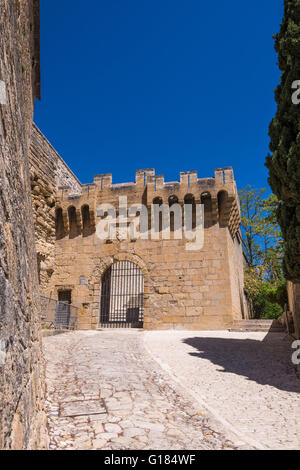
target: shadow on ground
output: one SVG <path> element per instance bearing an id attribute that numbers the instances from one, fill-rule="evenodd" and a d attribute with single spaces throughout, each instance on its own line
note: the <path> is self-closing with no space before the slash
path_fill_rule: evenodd
<path id="1" fill-rule="evenodd" d="M 222 338 L 218 337 L 196 337 L 183 340 L 184 343 L 194 348 L 198 351 L 188 353 L 192 356 L 207 360 L 223 368 L 218 370 L 224 373 L 231 373 L 246 377 L 247 379 L 262 385 L 268 385 L 281 390 L 298 393 L 300 392 L 300 380 L 297 378 L 294 367 L 291 361 L 292 349 L 290 340 L 279 333 L 269 333 L 262 341 L 253 339 Z"/>

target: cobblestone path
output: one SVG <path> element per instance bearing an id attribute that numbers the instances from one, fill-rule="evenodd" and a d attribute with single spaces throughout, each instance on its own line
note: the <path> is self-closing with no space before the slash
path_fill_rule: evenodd
<path id="1" fill-rule="evenodd" d="M 110 330 L 90 332 L 81 331 L 44 338 L 44 348 L 46 364 L 47 406 L 51 449 L 99 449 L 122 450 L 141 449 L 161 450 L 232 449 L 245 447 L 245 443 L 228 434 L 222 427 L 205 409 L 194 403 L 190 396 L 164 372 L 144 349 L 142 338 L 144 333 L 134 330 Z"/>
<path id="2" fill-rule="evenodd" d="M 163 368 L 171 371 L 173 378 L 186 386 L 192 393 L 195 399 L 201 398 L 212 413 L 226 421 L 227 425 L 232 426 L 241 438 L 256 447 L 260 446 L 265 449 L 300 449 L 300 379 L 291 360 L 292 351 L 291 340 L 284 334 L 279 333 L 247 332 L 236 333 L 225 331 L 172 331 L 146 331 L 143 335 L 144 344 L 148 351 Z"/>

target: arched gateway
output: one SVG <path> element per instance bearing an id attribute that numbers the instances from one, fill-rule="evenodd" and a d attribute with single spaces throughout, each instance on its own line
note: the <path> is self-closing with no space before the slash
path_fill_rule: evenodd
<path id="1" fill-rule="evenodd" d="M 101 283 L 100 314 L 100 324 L 108 326 L 143 327 L 144 313 L 144 278 L 141 269 L 135 264 L 129 261 L 118 261 L 113 264 L 104 272 Z"/>
<path id="2" fill-rule="evenodd" d="M 84 185 L 78 189 L 60 189 L 55 196 L 57 203 L 56 211 L 57 245 L 44 262 L 47 278 L 43 285 L 47 292 L 71 291 L 72 303 L 79 309 L 78 327 L 84 329 L 112 326 L 142 326 L 146 329 L 174 329 L 202 330 L 227 329 L 236 321 L 250 316 L 245 299 L 243 269 L 244 262 L 240 234 L 240 205 L 232 168 L 227 167 L 215 170 L 214 178 L 198 178 L 197 172 L 181 172 L 179 181 L 165 182 L 163 175 L 155 175 L 154 169 L 137 170 L 135 182 L 113 185 L 111 174 L 96 175 L 92 184 Z M 201 203 L 204 208 L 204 245 L 201 250 L 196 238 L 192 241 L 183 228 L 185 205 L 195 215 Z M 96 227 L 105 219 L 102 204 L 109 204 L 112 210 L 107 219 L 107 225 L 113 229 L 106 240 L 98 237 Z M 157 225 L 157 217 L 151 217 L 158 204 L 161 215 L 170 208 L 170 233 L 162 226 L 160 231 L 153 230 Z M 138 218 L 141 214 L 141 208 L 147 208 L 148 222 L 147 227 L 139 227 Z M 42 256 L 44 227 L 38 223 L 37 238 Z M 125 238 L 120 228 L 133 228 Z M 36 185 L 33 180 L 33 197 L 38 198 L 35 194 Z M 47 274 L 52 266 L 56 267 L 52 275 Z M 36 148 L 34 155 L 39 155 L 40 149 Z M 46 227 L 50 224 L 47 218 Z"/>

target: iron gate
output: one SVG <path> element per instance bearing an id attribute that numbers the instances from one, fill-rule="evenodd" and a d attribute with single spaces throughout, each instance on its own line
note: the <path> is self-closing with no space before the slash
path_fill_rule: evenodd
<path id="1" fill-rule="evenodd" d="M 54 299 L 43 296 L 41 296 L 41 323 L 43 329 L 76 329 L 77 325 L 78 309 L 69 303 L 67 302 L 58 301 Z"/>
<path id="2" fill-rule="evenodd" d="M 113 327 L 113 326 L 136 327 L 140 328 L 143 326 L 144 304 L 144 281 L 142 273 L 139 267 L 133 263 L 128 261 L 121 261 L 115 263 L 109 268 L 105 272 L 102 279 L 100 309 L 100 325 Z"/>

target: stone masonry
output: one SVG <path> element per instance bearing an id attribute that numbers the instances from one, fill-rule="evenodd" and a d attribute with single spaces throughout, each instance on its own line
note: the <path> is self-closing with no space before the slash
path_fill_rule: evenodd
<path id="1" fill-rule="evenodd" d="M 32 134 L 29 159 L 34 221 L 36 246 L 40 287 L 42 291 L 46 288 L 54 270 L 55 222 L 55 199 L 58 188 L 63 187 L 67 188 L 75 194 L 81 193 L 81 184 L 34 123 L 32 130 Z"/>
<path id="2" fill-rule="evenodd" d="M 142 335 L 136 330 L 123 329 L 106 331 L 78 331 L 44 339 L 46 365 L 47 397 L 46 403 L 49 419 L 50 449 L 57 450 L 211 450 L 250 448 L 247 444 L 225 429 L 204 407 L 199 405 L 194 399 L 153 361 L 143 346 Z M 59 360 L 62 354 L 66 360 Z"/>
<path id="3" fill-rule="evenodd" d="M 44 449 L 48 447 L 44 406 L 44 375 L 40 331 L 41 312 L 40 294 L 57 299 L 69 299 L 79 312 L 79 329 L 92 330 L 102 326 L 100 315 L 107 302 L 103 302 L 104 280 L 116 264 L 137 267 L 144 289 L 137 294 L 143 309 L 143 326 L 147 329 L 225 329 L 235 321 L 249 316 L 244 294 L 243 259 L 240 230 L 240 207 L 232 167 L 216 169 L 212 178 L 199 178 L 196 171 L 180 172 L 180 181 L 166 183 L 163 175 L 155 175 L 154 169 L 136 170 L 135 183 L 113 184 L 111 174 L 96 175 L 92 184 L 82 185 L 37 127 L 32 124 L 35 98 L 40 98 L 39 42 L 39 0 L 0 0 L 0 282 L 0 449 Z M 134 204 L 144 205 L 150 214 L 152 205 L 204 205 L 204 247 L 187 251 L 185 238 L 177 240 L 172 229 L 170 239 L 165 239 L 161 229 L 156 240 L 150 238 L 150 215 L 143 239 L 132 237 L 122 239 L 117 221 L 117 237 L 101 240 L 97 235 L 97 226 L 108 216 L 99 212 L 99 204 L 110 204 L 118 210 L 119 198 L 127 196 L 128 206 Z M 107 434 L 124 433 L 134 448 L 138 445 L 134 439 L 152 447 L 154 437 L 148 422 L 141 425 L 145 431 L 127 429 L 127 423 L 118 425 L 111 421 L 105 424 L 103 437 L 102 426 L 88 428 L 82 439 L 93 437 L 97 448 L 105 447 Z M 181 419 L 168 413 L 175 411 L 178 400 L 164 383 L 164 396 L 173 397 L 168 406 L 160 399 L 157 423 L 164 414 L 169 441 L 175 446 Z M 231 443 L 210 431 L 203 420 L 201 431 L 209 434 L 209 441 L 197 442 L 200 448 L 218 448 L 233 447 Z M 191 446 L 198 440 L 198 424 L 191 425 L 187 416 L 195 417 L 194 410 L 189 415 L 187 403 L 181 402 L 186 430 L 192 433 Z M 142 360 L 130 352 L 131 346 L 136 344 L 135 339 L 124 346 L 125 360 Z M 288 286 L 295 316 L 298 295 L 297 286 Z M 82 342 L 91 334 L 98 338 L 100 332 L 74 332 Z M 52 448 L 66 448 L 63 440 L 52 435 Z M 127 408 L 129 398 L 119 390 L 118 401 Z M 86 347 L 80 351 L 78 366 L 84 368 Z M 58 381 L 53 397 L 62 399 Z M 70 382 L 70 394 L 77 394 L 76 383 Z M 150 401 L 155 387 L 150 387 L 145 393 Z M 110 368 L 106 365 L 103 372 L 112 380 Z M 126 315 L 134 313 L 129 299 Z M 65 338 L 57 342 L 63 352 Z M 182 447 L 186 449 L 186 436 L 182 435 Z M 95 355 L 103 354 L 96 343 Z M 108 277 L 110 289 L 117 286 Z M 151 366 L 146 376 L 152 381 Z M 137 380 L 136 391 L 140 388 L 141 377 Z M 114 337 L 114 332 L 108 332 L 108 340 Z M 79 385 L 85 394 L 84 381 Z M 117 370 L 116 383 L 122 370 Z M 74 346 L 70 345 L 69 360 Z M 118 347 L 114 354 L 119 357 Z M 110 406 L 117 405 L 113 399 Z"/>
<path id="4" fill-rule="evenodd" d="M 80 194 L 72 188 L 59 188 L 56 193 L 56 236 L 54 262 L 48 281 L 43 284 L 43 293 L 50 297 L 58 298 L 60 292 L 69 291 L 73 305 L 79 308 L 79 328 L 94 329 L 99 325 L 101 287 L 103 275 L 112 264 L 119 261 L 127 261 L 139 266 L 144 278 L 144 327 L 152 329 L 182 328 L 189 329 L 221 329 L 231 325 L 236 320 L 248 315 L 244 296 L 243 259 L 239 228 L 240 218 L 239 202 L 232 168 L 216 169 L 214 178 L 199 179 L 196 172 L 181 172 L 179 182 L 164 182 L 163 175 L 156 175 L 153 169 L 137 170 L 135 183 L 113 184 L 111 174 L 95 176 L 93 184 L 82 185 Z M 96 235 L 97 224 L 103 217 L 96 215 L 99 204 L 108 203 L 118 208 L 119 196 L 127 196 L 128 206 L 136 203 L 143 204 L 150 210 L 151 204 L 159 199 L 160 204 L 176 200 L 182 207 L 188 197 L 195 204 L 203 203 L 205 215 L 205 242 L 202 250 L 186 251 L 186 239 L 174 239 L 164 240 L 161 233 L 158 240 L 149 239 L 101 240 Z M 53 207 L 50 214 L 53 218 Z"/>
<path id="5" fill-rule="evenodd" d="M 43 448 L 48 444 L 45 436 L 46 420 L 43 410 L 43 370 L 41 366 L 40 313 L 38 283 L 29 174 L 29 150 L 33 116 L 34 98 L 40 96 L 39 59 L 39 0 L 0 0 L 0 79 L 6 95 L 0 105 L 0 448 L 8 449 Z"/>

